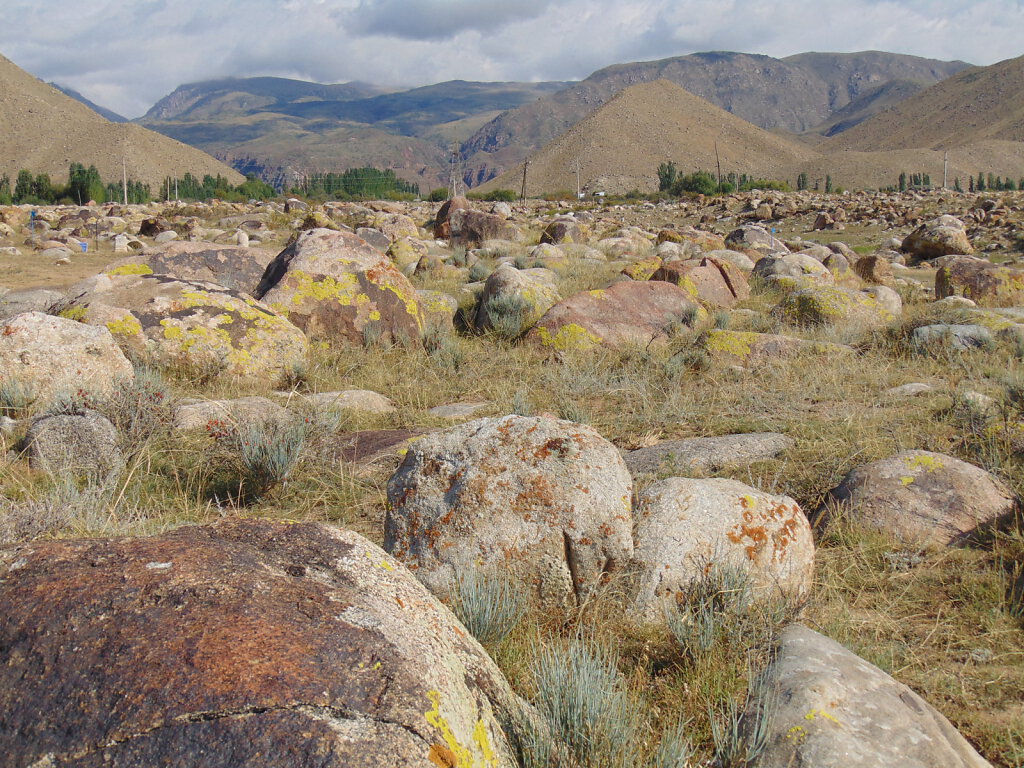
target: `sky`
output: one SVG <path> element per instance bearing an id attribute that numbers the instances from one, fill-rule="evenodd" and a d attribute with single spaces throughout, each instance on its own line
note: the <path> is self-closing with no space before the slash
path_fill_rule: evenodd
<path id="1" fill-rule="evenodd" d="M 361 81 L 390 87 L 423 85 L 455 79 L 489 81 L 576 80 L 610 64 L 663 58 L 712 49 L 782 56 L 803 52 L 880 50 L 983 65 L 1024 54 L 1024 0 L 569 0 L 48 0 L 0 0 L 0 53 L 39 78 L 76 89 L 96 103 L 134 119 L 181 84 L 227 76 L 279 76 L 326 83 Z"/>

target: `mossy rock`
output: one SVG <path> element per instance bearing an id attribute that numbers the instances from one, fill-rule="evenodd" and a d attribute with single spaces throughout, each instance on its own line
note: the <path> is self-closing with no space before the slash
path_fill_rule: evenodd
<path id="1" fill-rule="evenodd" d="M 834 325 L 853 322 L 869 327 L 880 327 L 892 322 L 898 317 L 887 302 L 879 299 L 875 292 L 863 291 L 851 291 L 835 286 L 819 286 L 812 288 L 800 289 L 786 295 L 773 311 L 776 316 L 791 324 L 808 326 L 819 325 Z M 889 289 L 872 289 L 876 291 Z"/>

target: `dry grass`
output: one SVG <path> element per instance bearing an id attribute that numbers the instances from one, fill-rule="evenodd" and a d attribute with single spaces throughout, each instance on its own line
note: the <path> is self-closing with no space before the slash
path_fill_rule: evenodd
<path id="1" fill-rule="evenodd" d="M 928 307 L 911 306 L 898 330 L 888 334 L 858 334 L 856 355 L 798 357 L 766 361 L 743 371 L 711 361 L 705 365 L 679 364 L 695 335 L 684 333 L 663 347 L 552 358 L 537 348 L 481 336 L 444 335 L 429 350 L 418 345 L 315 347 L 301 386 L 307 392 L 369 388 L 393 399 L 397 412 L 379 416 L 345 414 L 308 443 L 300 461 L 284 480 L 255 498 L 245 498 L 237 466 L 223 456 L 214 439 L 202 433 L 160 435 L 145 444 L 116 488 L 69 490 L 18 460 L 0 464 L 0 494 L 10 500 L 4 520 L 6 541 L 42 536 L 151 532 L 176 525 L 213 520 L 226 513 L 339 523 L 381 543 L 386 482 L 398 459 L 367 465 L 341 461 L 335 450 L 348 432 L 369 429 L 436 429 L 452 423 L 426 412 L 434 406 L 457 402 L 488 402 L 486 416 L 527 409 L 586 420 L 621 448 L 649 445 L 653 440 L 772 430 L 794 437 L 796 446 L 777 458 L 720 472 L 769 492 L 790 495 L 808 512 L 855 466 L 908 449 L 938 450 L 981 464 L 1024 491 L 1024 465 L 1010 440 L 996 440 L 955 407 L 959 392 L 970 388 L 1002 399 L 1005 379 L 1021 373 L 1017 350 L 1006 347 L 938 359 L 908 354 L 901 341 L 907 328 L 930 317 Z M 908 554 L 877 534 L 845 524 L 818 535 L 817 581 L 802 619 L 848 646 L 916 690 L 948 717 L 994 765 L 1009 768 L 1024 762 L 1024 623 L 1008 595 L 1012 574 L 1024 567 L 1024 534 L 1020 523 L 969 548 Z M 520 692 L 535 696 L 537 655 L 585 636 L 618 649 L 615 670 L 638 718 L 634 765 L 656 755 L 661 735 L 675 733 L 683 720 L 700 759 L 712 758 L 712 722 L 744 697 L 752 672 L 764 661 L 779 622 L 767 616 L 753 631 L 715 643 L 705 654 L 686 654 L 667 630 L 644 632 L 631 627 L 613 590 L 571 617 L 530 613 L 488 649 Z M 216 379 L 199 386 L 173 381 L 174 395 L 208 398 L 272 395 L 269 386 Z M 609 275 L 569 269 L 563 273 L 562 294 L 598 285 Z M 883 392 L 909 382 L 928 382 L 934 390 L 914 398 L 890 399 Z M 831 333 L 782 327 L 784 333 L 825 340 Z M 755 296 L 747 306 L 762 312 L 771 306 L 772 296 Z M 76 504 L 61 504 L 63 494 L 76 495 Z M 423 278 L 422 286 L 455 288 Z"/>

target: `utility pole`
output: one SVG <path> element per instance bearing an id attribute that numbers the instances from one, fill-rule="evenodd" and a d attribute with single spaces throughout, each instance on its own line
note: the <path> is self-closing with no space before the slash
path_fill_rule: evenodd
<path id="1" fill-rule="evenodd" d="M 715 142 L 715 148 L 716 160 L 718 176 L 718 189 L 720 193 L 722 189 L 722 178 L 721 165 L 719 156 L 717 140 Z"/>
<path id="2" fill-rule="evenodd" d="M 943 185 L 943 189 L 947 189 L 948 173 L 948 152 L 944 152 L 944 164 Z"/>
<path id="3" fill-rule="evenodd" d="M 575 159 L 576 192 L 576 196 L 577 200 L 581 199 L 580 166 L 580 159 L 578 155 Z"/>
<path id="4" fill-rule="evenodd" d="M 451 146 L 449 186 L 449 198 L 457 197 L 462 192 L 463 186 L 463 182 L 461 176 L 461 162 L 459 156 L 458 144 L 453 142 Z"/>
<path id="5" fill-rule="evenodd" d="M 524 205 L 526 200 L 527 186 L 527 175 L 529 163 L 529 159 L 524 160 L 523 175 L 521 198 L 521 201 Z"/>
<path id="6" fill-rule="evenodd" d="M 123 182 L 123 192 L 124 206 L 127 207 L 128 203 L 127 183 L 126 164 L 126 159 L 123 153 L 122 158 Z"/>

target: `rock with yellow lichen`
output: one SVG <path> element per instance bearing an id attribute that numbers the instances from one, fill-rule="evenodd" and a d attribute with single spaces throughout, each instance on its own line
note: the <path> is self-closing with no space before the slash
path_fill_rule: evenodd
<path id="1" fill-rule="evenodd" d="M 632 550 L 632 479 L 617 449 L 591 427 L 557 419 L 513 416 L 481 419 L 426 436 L 411 444 L 401 466 L 389 481 L 384 548 L 404 563 L 435 593 L 447 592 L 454 577 L 495 568 L 536 589 L 536 598 L 546 605 L 572 611 L 592 597 L 613 571 L 624 568 Z"/>
<path id="2" fill-rule="evenodd" d="M 475 318 L 475 327 L 481 331 L 497 330 L 509 337 L 516 336 L 532 327 L 548 309 L 560 299 L 556 286 L 556 274 L 548 269 L 539 268 L 520 270 L 506 263 L 501 265 L 488 277 L 480 297 Z"/>
<path id="3" fill-rule="evenodd" d="M 835 343 L 814 341 L 778 334 L 769 334 L 721 329 L 711 329 L 702 338 L 702 345 L 706 352 L 716 358 L 733 364 L 746 365 L 774 358 L 786 358 L 801 354 L 829 356 L 854 353 L 853 348 Z"/>
<path id="4" fill-rule="evenodd" d="M 924 451 L 908 451 L 852 469 L 839 486 L 831 491 L 826 502 L 817 514 L 821 524 L 828 526 L 844 513 L 853 522 L 877 529 L 911 546 L 944 546 L 962 543 L 980 528 L 992 525 L 1012 514 L 1016 504 L 1015 496 L 1004 483 L 987 471 L 950 456 Z"/>
<path id="5" fill-rule="evenodd" d="M 723 478 L 699 479 L 674 477 L 654 483 L 640 494 L 634 514 L 637 521 L 632 569 L 637 574 L 636 616 L 645 623 L 664 621 L 664 605 L 684 596 L 689 585 L 713 568 L 724 568 L 747 575 L 753 592 L 766 596 L 798 598 L 810 589 L 814 568 L 814 545 L 809 523 L 797 503 L 789 497 L 768 494 L 739 482 Z"/>
<path id="6" fill-rule="evenodd" d="M 707 314 L 686 290 L 670 283 L 657 281 L 622 281 L 614 284 L 605 289 L 583 292 L 559 302 L 550 308 L 527 335 L 527 340 L 561 353 L 588 350 L 600 347 L 619 348 L 665 342 L 678 324 L 694 325 Z"/>
<path id="7" fill-rule="evenodd" d="M 424 324 L 419 298 L 415 289 L 406 277 L 396 269 L 388 257 L 352 233 L 315 229 L 303 233 L 284 249 L 269 266 L 254 295 L 285 316 L 312 338 L 361 343 L 369 332 L 386 341 L 407 341 L 421 338 Z"/>
<path id="8" fill-rule="evenodd" d="M 773 659 L 751 697 L 744 723 L 764 723 L 764 750 L 748 764 L 752 768 L 790 768 L 797 765 L 818 768 L 879 768 L 884 765 L 908 768 L 992 768 L 946 718 L 917 693 L 835 641 L 804 626 L 794 623 L 781 632 Z"/>
<path id="9" fill-rule="evenodd" d="M 951 260 L 937 271 L 935 283 L 935 296 L 940 299 L 950 296 L 962 296 L 970 299 L 980 306 L 999 307 L 1010 307 L 1024 305 L 1024 270 L 997 265 L 986 260 L 969 256 L 962 256 Z"/>
<path id="10" fill-rule="evenodd" d="M 866 328 L 879 327 L 893 322 L 902 312 L 902 301 L 896 291 L 884 286 L 876 286 L 860 291 L 853 291 L 835 286 L 814 286 L 799 289 L 787 294 L 773 310 L 774 315 L 791 324 L 803 326 L 853 324 Z"/>
<path id="11" fill-rule="evenodd" d="M 692 297 L 705 306 L 715 308 L 729 308 L 750 297 L 750 290 L 746 278 L 739 268 L 727 261 L 709 257 L 703 257 L 699 259 L 666 262 L 651 275 L 651 280 L 668 282 L 684 288 Z"/>
<path id="12" fill-rule="evenodd" d="M 185 373 L 224 374 L 238 378 L 264 380 L 273 379 L 301 365 L 306 359 L 307 343 L 303 332 L 268 306 L 243 293 L 229 290 L 215 283 L 180 280 L 165 275 L 105 273 L 81 282 L 69 291 L 69 301 L 61 314 L 67 318 L 107 329 L 124 351 L 159 367 L 182 369 Z"/>
<path id="13" fill-rule="evenodd" d="M 391 556 L 356 533 L 323 524 L 231 519 L 207 526 L 187 526 L 153 537 L 43 541 L 20 547 L 13 558 L 0 551 L 0 708 L 4 713 L 0 750 L 8 765 L 190 766 L 194 768 L 312 766 L 320 768 L 437 768 L 516 768 L 510 744 L 521 738 L 526 712 L 496 665 L 450 611 Z"/>

